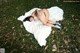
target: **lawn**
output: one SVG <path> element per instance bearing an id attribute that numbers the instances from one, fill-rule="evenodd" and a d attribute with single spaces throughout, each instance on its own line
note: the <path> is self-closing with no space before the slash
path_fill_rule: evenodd
<path id="1" fill-rule="evenodd" d="M 5 48 L 5 53 L 80 53 L 80 3 L 73 3 L 61 2 L 63 1 L 56 2 L 56 0 L 0 0 L 0 48 Z M 23 24 L 22 26 L 22 22 L 18 21 L 17 18 L 22 15 L 26 12 L 35 7 L 42 8 L 49 8 L 53 6 L 58 6 L 64 10 L 64 19 L 61 23 L 63 24 L 64 28 L 61 30 L 55 29 L 57 28 L 51 28 L 53 29 L 50 36 L 47 39 L 47 45 L 44 47 L 40 47 L 39 45 L 32 34 L 29 33 L 25 30 Z"/>

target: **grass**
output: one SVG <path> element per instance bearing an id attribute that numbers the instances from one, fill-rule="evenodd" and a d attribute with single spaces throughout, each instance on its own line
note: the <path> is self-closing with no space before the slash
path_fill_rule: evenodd
<path id="1" fill-rule="evenodd" d="M 80 53 L 80 10 L 79 5 L 80 7 L 80 3 L 69 3 L 59 2 L 61 1 L 57 2 L 54 0 L 50 1 L 52 0 L 1 0 L 0 3 L 0 48 L 5 48 L 5 52 L 8 53 Z M 48 8 L 53 6 L 58 6 L 63 9 L 65 13 L 64 14 L 64 21 L 63 19 L 62 23 L 64 27 L 62 30 L 58 30 L 54 28 L 52 28 L 54 31 L 52 31 L 51 35 L 47 38 L 47 42 L 48 41 L 46 46 L 44 47 L 40 47 L 35 39 L 32 34 L 31 34 L 27 32 L 26 31 L 23 26 L 22 23 L 23 22 L 18 21 L 17 18 L 22 15 L 27 11 L 28 11 L 33 8 L 35 7 L 42 8 Z M 55 31 L 55 33 L 53 32 Z"/>

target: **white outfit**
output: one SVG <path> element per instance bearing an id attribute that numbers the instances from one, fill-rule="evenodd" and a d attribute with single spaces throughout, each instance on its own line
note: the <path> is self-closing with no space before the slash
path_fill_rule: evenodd
<path id="1" fill-rule="evenodd" d="M 39 20 L 37 21 L 30 21 L 32 22 L 27 21 L 23 22 L 23 24 L 26 30 L 34 35 L 35 38 L 38 42 L 40 46 L 45 46 L 46 44 L 46 38 L 50 35 L 51 31 L 51 27 L 43 25 Z M 63 10 L 60 8 L 56 6 L 54 7 L 48 8 L 49 14 L 49 20 L 53 21 L 55 24 L 55 22 L 63 19 Z M 31 15 L 33 11 L 34 12 L 36 9 L 38 10 L 42 10 L 40 8 L 34 8 L 32 9 L 28 12 L 25 13 L 25 15 L 23 15 L 18 18 L 18 20 L 22 21 L 27 17 Z"/>

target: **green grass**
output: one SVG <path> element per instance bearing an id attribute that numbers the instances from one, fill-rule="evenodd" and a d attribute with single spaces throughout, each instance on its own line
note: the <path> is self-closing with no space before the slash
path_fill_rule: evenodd
<path id="1" fill-rule="evenodd" d="M 52 0 L 1 0 L 0 3 L 0 48 L 5 48 L 5 52 L 8 53 L 80 53 L 80 7 L 79 9 L 80 3 L 67 3 L 59 2 L 57 3 L 56 1 Z M 35 7 L 44 8 L 48 8 L 54 6 L 58 6 L 63 9 L 65 13 L 64 14 L 64 21 L 63 19 L 62 23 L 64 27 L 62 30 L 58 30 L 54 28 L 51 28 L 56 32 L 54 33 L 53 34 L 53 30 L 51 34 L 47 39 L 47 41 L 48 41 L 46 46 L 44 47 L 40 47 L 35 39 L 32 34 L 31 34 L 27 32 L 26 31 L 23 26 L 22 23 L 23 22 L 18 21 L 17 18 L 22 15 L 27 11 L 28 11 L 33 8 Z M 53 51 L 51 50 L 55 50 L 54 46 L 52 45 L 56 45 L 56 50 L 57 51 Z"/>

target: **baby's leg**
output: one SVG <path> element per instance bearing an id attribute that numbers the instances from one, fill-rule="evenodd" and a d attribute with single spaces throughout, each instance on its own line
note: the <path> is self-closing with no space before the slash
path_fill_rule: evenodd
<path id="1" fill-rule="evenodd" d="M 44 24 L 47 26 L 54 27 L 54 25 L 50 23 L 46 23 L 48 24 Z"/>
<path id="2" fill-rule="evenodd" d="M 52 22 L 53 21 L 48 20 L 48 23 L 52 24 L 56 24 Z"/>

